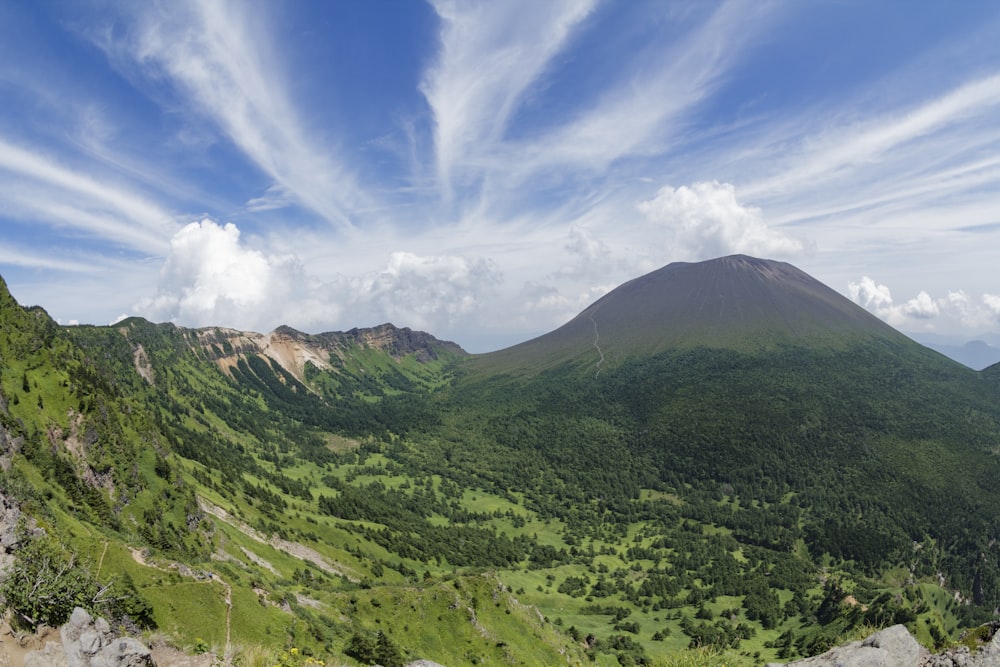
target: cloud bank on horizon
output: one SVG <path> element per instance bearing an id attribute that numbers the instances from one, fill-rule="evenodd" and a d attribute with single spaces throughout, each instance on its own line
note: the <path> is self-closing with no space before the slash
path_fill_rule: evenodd
<path id="1" fill-rule="evenodd" d="M 0 4 L 0 271 L 19 301 L 44 305 L 60 322 L 108 323 L 123 315 L 267 331 L 281 324 L 315 332 L 392 322 L 456 340 L 471 351 L 485 351 L 553 329 L 617 284 L 668 263 L 742 253 L 790 261 L 902 330 L 965 337 L 1000 332 L 1000 275 L 995 271 L 1000 225 L 1000 7 L 989 3 L 658 1 L 530 0 L 382 3 L 186 0 L 138 2 Z"/>

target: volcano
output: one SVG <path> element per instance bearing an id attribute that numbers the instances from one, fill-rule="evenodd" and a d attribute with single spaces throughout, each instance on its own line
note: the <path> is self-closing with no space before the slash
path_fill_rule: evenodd
<path id="1" fill-rule="evenodd" d="M 627 359 L 673 350 L 700 347 L 752 351 L 766 350 L 783 345 L 805 345 L 840 348 L 867 339 L 884 339 L 900 345 L 918 345 L 850 300 L 788 263 L 739 255 L 734 255 L 695 263 L 677 262 L 627 282 L 602 297 L 560 328 L 524 343 L 482 357 L 483 364 L 522 367 L 544 366 L 574 360 L 596 359 L 596 363 L 612 365 Z"/>

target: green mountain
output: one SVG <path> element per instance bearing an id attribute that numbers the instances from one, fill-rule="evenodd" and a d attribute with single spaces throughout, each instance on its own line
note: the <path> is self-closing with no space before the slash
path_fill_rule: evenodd
<path id="1" fill-rule="evenodd" d="M 720 662 L 755 662 L 817 653 L 857 627 L 903 621 L 927 644 L 941 644 L 1000 605 L 998 446 L 1000 439 L 1000 376 L 994 368 L 977 373 L 915 343 L 789 264 L 738 256 L 694 264 L 674 264 L 620 286 L 553 333 L 495 353 L 469 356 L 454 344 L 392 325 L 313 335 L 282 327 L 266 335 L 219 328 L 189 329 L 132 318 L 110 327 L 58 327 L 40 308 L 22 308 L 0 284 L 0 489 L 10 525 L 0 530 L 14 573 L 0 589 L 21 624 L 64 612 L 69 598 L 136 628 L 155 626 L 192 650 L 209 648 L 238 661 L 263 652 L 283 664 L 311 654 L 349 664 L 397 664 L 420 657 L 446 664 L 667 664 L 690 646 L 732 651 Z M 27 581 L 51 580 L 41 562 L 70 562 L 82 588 L 45 605 L 18 595 Z M 116 603 L 94 595 L 111 581 Z"/>

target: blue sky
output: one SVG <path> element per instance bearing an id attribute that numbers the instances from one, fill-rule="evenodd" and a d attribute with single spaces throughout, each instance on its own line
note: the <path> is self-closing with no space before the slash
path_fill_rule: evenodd
<path id="1" fill-rule="evenodd" d="M 669 263 L 739 253 L 790 261 L 906 332 L 967 339 L 1000 333 L 1000 3 L 972 1 L 668 2 L 573 0 L 426 3 L 402 0 L 77 2 L 0 2 L 0 271 L 19 302 L 44 306 L 59 322 L 107 324 L 129 314 L 191 326 L 220 325 L 266 332 L 283 323 L 312 333 L 391 322 L 457 341 L 472 352 L 496 349 L 554 328 L 619 283 Z"/>

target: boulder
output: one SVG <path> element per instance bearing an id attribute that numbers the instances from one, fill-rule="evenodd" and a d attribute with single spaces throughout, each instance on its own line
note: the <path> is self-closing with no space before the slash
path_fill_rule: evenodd
<path id="1" fill-rule="evenodd" d="M 61 652 L 57 643 L 49 643 L 42 649 L 25 654 L 25 667 L 153 667 L 150 650 L 142 643 L 131 637 L 115 638 L 107 621 L 101 618 L 95 619 L 83 608 L 75 608 L 68 622 L 59 630 L 62 639 Z"/>
<path id="2" fill-rule="evenodd" d="M 871 635 L 861 642 L 854 642 L 831 650 L 823 654 L 790 663 L 796 667 L 919 667 L 927 660 L 927 653 L 903 625 L 896 625 Z"/>

